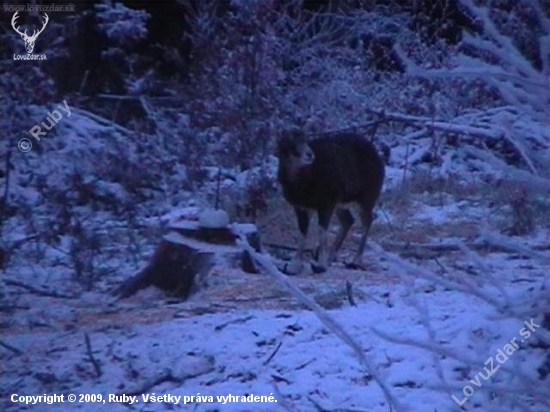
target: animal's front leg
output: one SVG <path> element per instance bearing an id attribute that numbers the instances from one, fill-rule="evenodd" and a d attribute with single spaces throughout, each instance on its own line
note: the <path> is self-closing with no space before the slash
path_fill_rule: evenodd
<path id="1" fill-rule="evenodd" d="M 317 264 L 312 267 L 315 273 L 320 273 L 326 271 L 329 264 L 328 236 L 328 230 L 332 214 L 334 210 L 335 205 L 331 205 L 325 207 L 318 210 L 319 226 L 319 245 L 317 259 Z"/>
<path id="2" fill-rule="evenodd" d="M 294 275 L 298 274 L 302 271 L 303 265 L 303 257 L 306 245 L 308 229 L 309 226 L 310 214 L 307 209 L 295 208 L 295 211 L 298 223 L 299 229 L 301 233 L 301 238 L 297 253 L 296 254 L 290 264 L 286 269 L 286 272 L 290 275 Z"/>
<path id="3" fill-rule="evenodd" d="M 319 244 L 318 259 L 317 259 L 319 267 L 321 271 L 325 271 L 328 266 L 329 262 L 328 239 L 327 241 L 328 236 L 327 229 L 320 226 L 319 229 Z"/>

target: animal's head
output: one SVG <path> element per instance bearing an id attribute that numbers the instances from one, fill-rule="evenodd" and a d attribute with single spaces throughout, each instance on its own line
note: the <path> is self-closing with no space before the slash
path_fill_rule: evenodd
<path id="1" fill-rule="evenodd" d="M 291 129 L 283 132 L 278 140 L 277 150 L 277 154 L 280 164 L 280 168 L 283 168 L 291 173 L 296 171 L 313 163 L 315 159 L 314 153 L 310 147 L 304 133 L 298 129 Z"/>

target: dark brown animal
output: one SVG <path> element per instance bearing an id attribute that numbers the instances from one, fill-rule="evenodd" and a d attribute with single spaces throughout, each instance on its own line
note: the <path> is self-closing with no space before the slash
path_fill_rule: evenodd
<path id="1" fill-rule="evenodd" d="M 362 224 L 362 235 L 357 253 L 351 265 L 357 267 L 362 265 L 362 256 L 373 217 L 372 212 L 380 194 L 384 179 L 384 163 L 373 144 L 358 134 L 343 134 L 331 137 L 318 138 L 308 142 L 303 132 L 296 130 L 283 132 L 278 142 L 278 156 L 279 160 L 278 179 L 282 186 L 285 199 L 294 207 L 302 240 L 295 258 L 287 271 L 291 275 L 301 271 L 310 217 L 312 212 L 317 212 L 320 234 L 317 262 L 313 267 L 316 272 L 323 272 L 334 259 L 354 221 L 353 217 L 348 207 L 353 204 L 358 205 Z M 335 210 L 341 226 L 340 230 L 330 250 L 327 247 L 327 232 L 331 218 Z"/>

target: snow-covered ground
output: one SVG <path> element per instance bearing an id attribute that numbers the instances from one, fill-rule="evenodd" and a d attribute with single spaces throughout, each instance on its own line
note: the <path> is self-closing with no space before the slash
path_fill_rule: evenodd
<path id="1" fill-rule="evenodd" d="M 148 289 L 125 301 L 116 301 L 102 293 L 90 292 L 75 300 L 21 295 L 1 339 L 13 349 L 2 348 L 3 409 L 10 410 L 101 410 L 95 402 L 68 403 L 67 395 L 101 395 L 110 410 L 146 410 L 247 411 L 251 410 L 348 411 L 388 411 L 391 407 L 373 375 L 383 382 L 397 405 L 411 411 L 460 410 L 452 395 L 462 403 L 466 384 L 473 388 L 463 406 L 467 410 L 539 411 L 546 410 L 547 388 L 539 375 L 547 353 L 548 332 L 541 317 L 545 306 L 546 261 L 517 254 L 483 250 L 484 273 L 458 250 L 444 253 L 436 260 L 430 259 L 417 266 L 413 263 L 402 265 L 397 256 L 373 246 L 366 256 L 369 262 L 368 272 L 350 271 L 337 264 L 323 275 L 305 275 L 290 279 L 324 306 L 338 307 L 327 312 L 361 347 L 374 374 L 355 356 L 353 350 L 327 328 L 313 312 L 305 309 L 265 274 L 253 275 L 222 267 L 215 268 L 209 287 L 186 302 L 167 302 L 161 294 Z M 9 401 L 12 394 L 25 395 L 64 394 L 64 404 L 27 406 Z M 496 357 L 514 337 L 519 347 L 500 365 Z M 357 307 L 348 305 L 344 282 L 351 281 Z M 259 404 L 243 402 L 241 397 L 253 394 L 274 401 Z M 524 239 L 528 247 L 544 246 L 545 234 Z M 486 381 L 476 376 L 494 363 L 495 374 Z M 171 395 L 162 402 L 147 402 L 145 396 Z M 534 324 L 529 338 L 521 331 L 532 319 Z M 133 406 L 113 401 L 137 399 Z M 239 396 L 228 401 L 226 395 Z"/>

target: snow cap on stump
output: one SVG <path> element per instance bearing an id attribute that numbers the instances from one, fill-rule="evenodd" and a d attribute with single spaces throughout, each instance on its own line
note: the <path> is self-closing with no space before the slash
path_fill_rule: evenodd
<path id="1" fill-rule="evenodd" d="M 222 210 L 219 209 L 215 210 L 206 210 L 199 214 L 199 226 L 203 228 L 209 228 L 213 229 L 220 228 L 226 228 L 229 224 L 229 217 L 227 213 Z"/>

